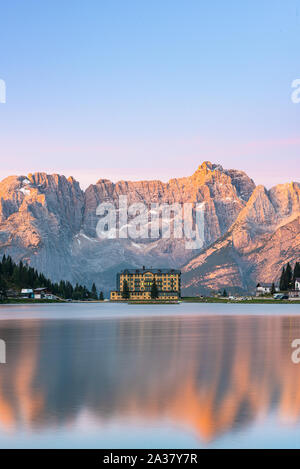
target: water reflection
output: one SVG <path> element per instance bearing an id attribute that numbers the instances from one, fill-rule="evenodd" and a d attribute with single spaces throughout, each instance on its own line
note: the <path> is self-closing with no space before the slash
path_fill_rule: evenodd
<path id="1" fill-rule="evenodd" d="M 57 428 L 67 425 L 72 429 L 72 424 L 83 411 L 89 413 L 102 429 L 111 421 L 155 423 L 166 421 L 188 428 L 197 433 L 199 441 L 210 442 L 222 435 L 248 426 L 257 419 L 275 413 L 278 424 L 286 422 L 290 425 L 300 422 L 300 367 L 291 362 L 291 343 L 294 338 L 300 338 L 300 318 L 292 317 L 207 316 L 178 317 L 150 317 L 79 321 L 81 320 L 57 321 L 33 320 L 1 322 L 1 337 L 7 344 L 7 365 L 0 365 L 0 427 L 13 432 L 21 428 L 37 432 L 48 427 Z"/>

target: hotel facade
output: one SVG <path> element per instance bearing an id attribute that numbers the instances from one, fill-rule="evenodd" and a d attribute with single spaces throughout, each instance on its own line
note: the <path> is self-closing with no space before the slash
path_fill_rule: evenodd
<path id="1" fill-rule="evenodd" d="M 124 285 L 128 285 L 129 294 L 127 299 L 134 300 L 151 300 L 151 294 L 152 286 L 155 280 L 157 288 L 157 300 L 176 300 L 180 299 L 181 287 L 181 271 L 172 269 L 148 269 L 144 267 L 141 269 L 126 269 L 117 274 L 116 286 L 116 290 L 110 292 L 110 301 L 124 301 Z"/>

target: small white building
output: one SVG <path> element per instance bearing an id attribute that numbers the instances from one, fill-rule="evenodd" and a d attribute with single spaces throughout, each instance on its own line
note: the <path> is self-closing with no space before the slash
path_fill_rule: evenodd
<path id="1" fill-rule="evenodd" d="M 272 284 L 264 283 L 258 283 L 256 289 L 256 296 L 261 296 L 271 294 L 272 288 Z M 279 292 L 279 286 L 278 288 L 275 284 L 275 292 Z"/>
<path id="2" fill-rule="evenodd" d="M 33 290 L 31 289 L 27 289 L 23 288 L 25 289 L 21 289 L 21 297 L 24 298 L 33 298 L 34 294 L 33 295 Z"/>
<path id="3" fill-rule="evenodd" d="M 41 299 L 45 298 L 45 295 L 51 293 L 47 291 L 47 288 L 43 287 L 41 288 L 35 288 L 34 291 L 34 298 L 37 299 Z"/>
<path id="4" fill-rule="evenodd" d="M 57 296 L 50 293 L 51 294 L 45 294 L 45 297 L 44 298 L 48 300 L 58 300 L 59 298 Z"/>
<path id="5" fill-rule="evenodd" d="M 295 285 L 295 289 L 296 291 L 300 291 L 300 278 L 296 278 Z"/>

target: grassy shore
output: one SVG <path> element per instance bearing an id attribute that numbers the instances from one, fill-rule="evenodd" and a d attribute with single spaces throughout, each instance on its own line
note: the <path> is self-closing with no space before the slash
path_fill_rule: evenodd
<path id="1" fill-rule="evenodd" d="M 288 304 L 296 304 L 300 305 L 300 300 L 276 300 L 272 298 L 261 298 L 243 299 L 245 300 L 239 299 L 231 300 L 228 298 L 221 298 L 207 297 L 203 298 L 193 297 L 183 297 L 181 301 L 188 303 L 210 303 L 233 304 Z"/>
<path id="2" fill-rule="evenodd" d="M 208 304 L 206 303 L 233 304 L 294 304 L 298 304 L 300 307 L 300 300 L 276 300 L 272 298 L 256 298 L 241 300 L 243 299 L 230 300 L 227 298 L 223 298 L 207 297 L 203 298 L 195 297 L 183 297 L 178 301 L 172 300 L 168 301 L 152 300 L 136 300 L 110 301 L 110 303 L 123 303 L 132 305 L 161 304 L 169 304 L 192 303 L 201 303 Z"/>
<path id="3" fill-rule="evenodd" d="M 165 304 L 194 303 L 203 303 L 207 304 L 211 303 L 228 304 L 297 304 L 300 306 L 300 300 L 276 300 L 272 298 L 257 298 L 241 300 L 242 299 L 230 300 L 227 298 L 223 298 L 207 297 L 203 298 L 195 297 L 182 297 L 180 301 L 172 300 L 168 301 L 152 300 L 154 301 L 148 300 L 143 301 L 141 300 L 136 300 L 110 301 L 107 303 L 124 303 L 132 305 L 144 305 L 148 304 L 152 305 Z M 60 303 L 69 304 L 70 302 L 63 300 L 35 299 L 11 298 L 0 302 L 0 306 L 10 304 L 33 304 Z M 72 303 L 103 303 L 103 301 L 97 300 L 88 301 L 78 300 L 73 300 Z"/>
<path id="4" fill-rule="evenodd" d="M 2 301 L 0 301 L 0 305 L 3 304 L 3 305 L 8 304 L 30 304 L 49 303 L 65 303 L 65 301 L 61 300 L 40 299 L 32 299 L 14 298 L 10 298 Z"/>
<path id="5" fill-rule="evenodd" d="M 104 301 L 102 300 L 74 300 L 70 301 L 62 299 L 53 300 L 47 299 L 38 299 L 16 298 L 10 298 L 3 301 L 0 301 L 0 305 L 3 304 L 31 304 L 52 303 L 61 303 L 65 304 L 76 303 L 104 303 Z"/>

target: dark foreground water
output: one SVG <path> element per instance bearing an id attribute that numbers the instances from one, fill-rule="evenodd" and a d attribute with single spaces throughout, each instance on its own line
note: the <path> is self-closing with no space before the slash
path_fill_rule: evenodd
<path id="1" fill-rule="evenodd" d="M 65 304 L 67 305 L 0 306 L 0 339 L 5 340 L 7 349 L 7 364 L 0 364 L 0 448 L 28 447 L 130 448 L 247 447 L 289 447 L 300 448 L 300 366 L 292 362 L 292 341 L 300 336 L 300 305 L 199 305 L 195 304 L 135 306 L 107 304 Z"/>

